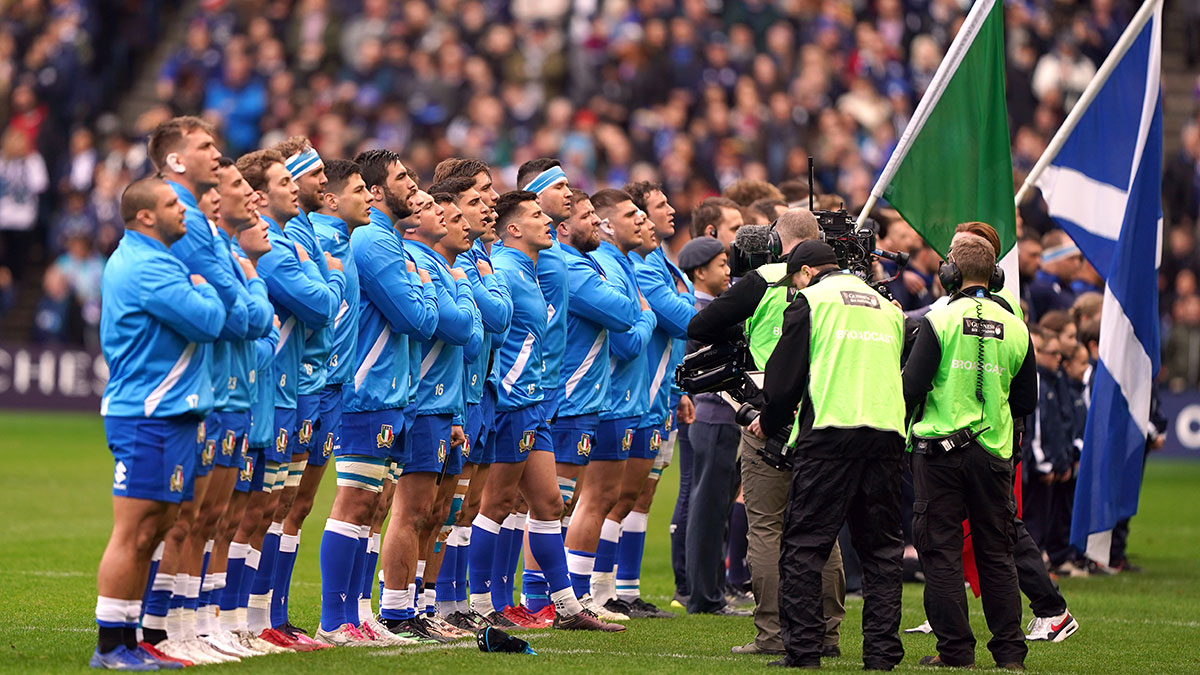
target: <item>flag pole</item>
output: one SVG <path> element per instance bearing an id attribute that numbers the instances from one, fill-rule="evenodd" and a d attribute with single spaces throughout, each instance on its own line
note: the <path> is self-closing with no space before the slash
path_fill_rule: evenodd
<path id="1" fill-rule="evenodd" d="M 889 185 L 918 135 L 922 130 L 929 116 L 938 103 L 947 84 L 956 72 L 964 56 L 971 46 L 988 13 L 998 0 L 975 2 L 949 47 L 926 91 L 880 176 L 872 189 L 866 204 L 858 216 L 856 227 L 861 227 L 868 216 L 870 211 Z"/>
<path id="2" fill-rule="evenodd" d="M 1156 8 L 1162 4 L 1162 0 L 1146 0 L 1140 8 L 1066 118 L 1040 158 L 1028 175 L 1015 197 L 1015 205 L 1019 207 L 1028 191 L 1032 188 L 1039 177 L 1056 157 L 1080 120 L 1153 14 Z"/>

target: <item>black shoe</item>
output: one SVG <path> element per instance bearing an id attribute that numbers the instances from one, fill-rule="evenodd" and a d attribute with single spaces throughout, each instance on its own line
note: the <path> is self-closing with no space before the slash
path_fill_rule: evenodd
<path id="1" fill-rule="evenodd" d="M 828 645 L 823 647 L 821 656 L 824 658 L 840 658 L 842 654 L 839 645 Z"/>
<path id="2" fill-rule="evenodd" d="M 494 611 L 482 619 L 487 625 L 501 629 L 507 632 L 520 631 L 527 629 L 515 623 L 505 616 L 499 611 Z"/>
<path id="3" fill-rule="evenodd" d="M 923 656 L 918 663 L 921 665 L 935 667 L 967 668 L 972 669 L 975 667 L 973 663 L 961 665 L 954 665 L 944 662 L 939 655 Z"/>
<path id="4" fill-rule="evenodd" d="M 625 613 L 632 618 L 675 618 L 675 614 L 661 609 L 651 603 L 645 601 L 639 597 L 626 604 L 629 609 Z"/>
<path id="5" fill-rule="evenodd" d="M 631 618 L 635 618 L 630 604 L 617 598 L 612 598 L 603 605 L 603 609 L 614 614 L 623 614 Z M 645 618 L 639 616 L 638 618 Z"/>
<path id="6" fill-rule="evenodd" d="M 421 616 L 401 621 L 401 629 L 412 634 L 424 639 L 433 640 L 442 643 L 450 641 L 443 636 L 430 630 Z"/>
<path id="7" fill-rule="evenodd" d="M 820 669 L 820 663 L 812 664 L 794 664 L 786 657 L 783 658 L 775 661 L 768 662 L 766 665 L 776 667 L 798 668 L 803 669 Z"/>
<path id="8" fill-rule="evenodd" d="M 295 626 L 289 621 L 276 629 L 295 640 L 297 635 L 302 634 L 307 636 L 308 635 L 307 631 Z"/>
<path id="9" fill-rule="evenodd" d="M 454 612 L 444 618 L 448 623 L 460 629 L 469 631 L 474 633 L 478 631 L 480 627 L 468 616 L 461 612 Z"/>
<path id="10" fill-rule="evenodd" d="M 726 593 L 725 598 L 727 605 L 739 608 L 753 608 L 756 604 L 752 595 L 741 591 L 732 590 Z"/>
<path id="11" fill-rule="evenodd" d="M 1025 669 L 1023 662 L 1007 662 L 1005 663 L 998 663 L 996 668 L 1008 670 L 1013 670 L 1024 671 Z"/>
<path id="12" fill-rule="evenodd" d="M 753 616 L 753 612 L 745 609 L 739 609 L 729 605 L 724 605 L 719 609 L 705 613 L 719 616 L 748 617 Z"/>

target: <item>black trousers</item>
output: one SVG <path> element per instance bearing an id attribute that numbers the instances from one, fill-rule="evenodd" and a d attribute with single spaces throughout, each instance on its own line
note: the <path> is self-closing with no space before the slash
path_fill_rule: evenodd
<path id="1" fill-rule="evenodd" d="M 1066 610 L 1066 602 L 1058 587 L 1050 577 L 1042 558 L 1040 550 L 1030 535 L 1023 521 L 1014 517 L 1014 526 L 1016 530 L 1016 539 L 1014 553 L 1014 558 L 1020 590 L 1028 598 L 1030 608 L 1036 617 L 1044 618 L 1058 616 Z"/>
<path id="2" fill-rule="evenodd" d="M 690 424 L 680 424 L 677 436 L 678 443 L 677 464 L 680 474 L 679 489 L 670 525 L 671 560 L 676 594 L 683 597 L 688 596 L 690 592 L 686 574 L 686 538 L 692 470 L 692 447 L 689 435 Z"/>
<path id="3" fill-rule="evenodd" d="M 914 537 L 926 577 L 924 604 L 927 617 L 938 639 L 937 648 L 943 662 L 955 666 L 973 665 L 976 642 L 970 626 L 963 580 L 962 549 L 962 520 L 969 519 L 985 617 L 994 638 L 987 645 L 998 664 L 1023 663 L 1027 650 L 1020 624 L 1021 604 L 1014 557 L 1016 535 L 1012 461 L 998 457 L 974 443 L 963 449 L 935 455 L 912 454 L 914 486 Z"/>
<path id="4" fill-rule="evenodd" d="M 726 576 L 725 572 L 726 534 L 728 519 L 740 482 L 740 473 L 737 468 L 737 449 L 742 434 L 737 424 L 712 424 L 698 420 L 689 427 L 689 435 L 692 445 L 691 489 L 688 506 L 688 523 L 685 541 L 685 572 L 690 593 L 687 608 L 688 613 L 712 613 L 726 606 L 725 596 Z"/>
<path id="5" fill-rule="evenodd" d="M 889 669 L 903 659 L 904 651 L 898 633 L 901 611 L 903 538 L 900 517 L 900 481 L 903 453 L 901 436 L 893 433 L 871 431 L 872 447 L 880 451 L 863 456 L 831 457 L 824 452 L 818 457 L 800 452 L 794 458 L 791 491 L 785 515 L 780 558 L 780 603 L 782 636 L 789 666 L 819 665 L 825 629 L 825 620 L 821 599 L 821 572 L 844 521 L 849 525 L 853 545 L 860 559 L 863 573 L 863 661 L 865 667 Z M 848 437 L 863 440 L 861 431 Z"/>

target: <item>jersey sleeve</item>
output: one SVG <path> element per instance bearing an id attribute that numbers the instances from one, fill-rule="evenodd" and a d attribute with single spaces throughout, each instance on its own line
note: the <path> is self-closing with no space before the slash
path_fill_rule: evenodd
<path id="1" fill-rule="evenodd" d="M 143 285 L 143 307 L 151 315 L 190 341 L 197 342 L 211 342 L 218 338 L 225 323 L 227 311 L 213 284 L 205 283 L 193 286 L 188 276 L 175 266 L 148 260 L 141 270 Z"/>

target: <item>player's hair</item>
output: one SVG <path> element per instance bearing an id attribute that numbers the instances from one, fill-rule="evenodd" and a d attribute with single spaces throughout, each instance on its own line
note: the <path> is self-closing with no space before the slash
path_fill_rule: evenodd
<path id="1" fill-rule="evenodd" d="M 768 222 L 775 221 L 778 216 L 778 209 L 782 208 L 786 210 L 788 207 L 788 203 L 781 199 L 763 198 L 755 201 L 748 207 L 753 211 L 766 217 Z"/>
<path id="2" fill-rule="evenodd" d="M 453 202 L 456 200 L 456 195 L 443 191 L 437 191 L 432 194 L 435 204 L 443 204 Z"/>
<path id="3" fill-rule="evenodd" d="M 288 138 L 276 144 L 271 149 L 275 150 L 281 154 L 285 159 L 311 148 L 312 144 L 309 138 L 301 135 L 297 135 Z"/>
<path id="4" fill-rule="evenodd" d="M 953 261 L 958 267 L 961 272 L 964 281 L 981 281 L 985 282 L 989 279 L 996 264 L 994 250 L 985 238 L 975 236 L 962 238 L 952 243 L 951 250 Z"/>
<path id="5" fill-rule="evenodd" d="M 722 196 L 735 202 L 740 206 L 747 207 L 761 198 L 783 200 L 783 194 L 779 189 L 767 182 L 755 179 L 739 179 L 730 185 L 722 192 Z"/>
<path id="6" fill-rule="evenodd" d="M 1060 229 L 1051 229 L 1043 235 L 1040 242 L 1044 248 L 1050 248 L 1060 246 L 1071 241 L 1066 232 Z"/>
<path id="7" fill-rule="evenodd" d="M 344 189 L 350 178 L 354 175 L 362 175 L 362 168 L 354 161 L 341 159 L 337 159 L 325 163 L 325 170 L 328 181 L 325 190 L 328 193 L 339 193 Z"/>
<path id="8" fill-rule="evenodd" d="M 551 158 L 540 158 L 524 162 L 518 170 L 517 179 L 517 185 L 519 189 L 523 189 L 525 185 L 535 177 L 550 168 L 557 166 L 561 166 L 561 162 L 557 159 Z"/>
<path id="9" fill-rule="evenodd" d="M 1043 315 L 1039 321 L 1039 326 L 1045 329 L 1052 331 L 1057 334 L 1062 332 L 1066 326 L 1072 323 L 1072 318 L 1069 312 L 1064 310 L 1052 310 Z"/>
<path id="10" fill-rule="evenodd" d="M 692 217 L 692 237 L 706 236 L 706 229 L 710 226 L 715 227 L 722 217 L 722 209 L 740 209 L 739 205 L 732 200 L 724 197 L 708 197 L 696 207 Z"/>
<path id="11" fill-rule="evenodd" d="M 570 191 L 569 204 L 573 207 L 579 202 L 590 199 L 588 193 L 580 189 L 575 188 L 571 188 Z"/>
<path id="12" fill-rule="evenodd" d="M 986 239 L 993 249 L 998 261 L 1001 251 L 1001 242 L 999 236 L 994 227 L 986 223 L 975 221 L 961 223 L 956 226 L 955 233 L 969 233 Z"/>
<path id="13" fill-rule="evenodd" d="M 604 212 L 610 210 L 623 201 L 632 201 L 631 197 L 627 191 L 610 188 L 606 188 L 598 191 L 592 195 L 591 200 L 593 205 L 597 212 Z"/>
<path id="14" fill-rule="evenodd" d="M 402 161 L 399 154 L 391 150 L 381 148 L 363 151 L 354 157 L 353 161 L 359 165 L 363 179 L 368 188 L 385 185 L 388 177 L 389 168 L 393 163 Z"/>
<path id="15" fill-rule="evenodd" d="M 531 191 L 515 190 L 500 195 L 495 206 L 497 229 L 502 235 L 508 223 L 519 214 L 522 204 L 537 200 L 537 195 Z"/>
<path id="16" fill-rule="evenodd" d="M 786 211 L 776 220 L 776 230 L 781 238 L 796 241 L 814 240 L 819 238 L 819 229 L 817 220 L 814 214 L 806 208 L 794 208 Z"/>
<path id="17" fill-rule="evenodd" d="M 1101 322 L 1099 317 L 1097 317 L 1083 322 L 1079 327 L 1077 337 L 1080 344 L 1087 346 L 1094 342 L 1098 343 L 1100 339 L 1100 332 Z"/>
<path id="18" fill-rule="evenodd" d="M 226 168 L 231 166 L 235 166 L 235 160 L 227 156 L 221 156 L 218 160 L 218 168 Z"/>
<path id="19" fill-rule="evenodd" d="M 1082 324 L 1093 318 L 1099 317 L 1101 313 L 1103 302 L 1103 294 L 1093 291 L 1081 294 L 1075 300 L 1070 310 L 1074 321 L 1082 328 Z"/>
<path id="20" fill-rule="evenodd" d="M 147 150 L 150 160 L 157 170 L 161 171 L 165 164 L 167 155 L 180 149 L 186 135 L 195 131 L 203 131 L 211 135 L 216 135 L 213 126 L 201 118 L 193 116 L 179 116 L 161 123 L 154 128 L 148 137 Z"/>
<path id="21" fill-rule="evenodd" d="M 164 180 L 153 176 L 134 181 L 127 186 L 121 196 L 119 208 L 122 220 L 127 226 L 135 221 L 138 213 L 142 210 L 154 210 L 157 206 L 156 190 L 161 185 L 167 185 Z"/>
<path id="22" fill-rule="evenodd" d="M 658 191 L 662 192 L 662 185 L 648 181 L 639 181 L 641 182 L 627 183 L 622 189 L 631 196 L 630 197 L 636 206 L 643 211 L 647 211 L 647 199 L 651 192 Z"/>
<path id="23" fill-rule="evenodd" d="M 251 188 L 255 190 L 265 190 L 267 186 L 266 170 L 274 163 L 284 164 L 284 157 L 277 151 L 273 149 L 263 149 L 248 153 L 238 158 L 236 165 Z"/>
<path id="24" fill-rule="evenodd" d="M 809 196 L 810 192 L 809 188 L 806 182 L 794 179 L 781 182 L 778 187 L 783 196 L 784 200 L 791 204 L 807 200 Z"/>
<path id="25" fill-rule="evenodd" d="M 473 180 L 480 173 L 487 173 L 491 175 L 490 166 L 481 160 L 472 158 L 449 158 L 438 163 L 435 169 L 433 179 L 435 184 L 451 178 L 469 178 Z"/>
<path id="26" fill-rule="evenodd" d="M 436 193 L 446 193 L 451 195 L 456 203 L 462 193 L 473 188 L 475 183 L 473 179 L 465 177 L 451 177 L 434 183 L 427 189 L 431 194 Z"/>

